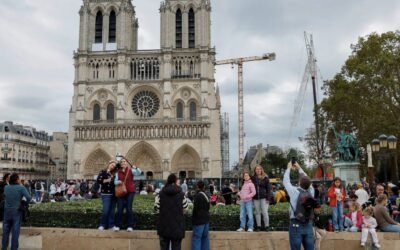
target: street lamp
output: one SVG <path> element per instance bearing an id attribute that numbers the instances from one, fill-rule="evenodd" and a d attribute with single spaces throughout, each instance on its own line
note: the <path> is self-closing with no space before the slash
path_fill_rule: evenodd
<path id="1" fill-rule="evenodd" d="M 397 143 L 398 139 L 393 135 L 386 136 L 385 134 L 381 134 L 378 138 L 379 139 L 373 139 L 371 143 L 372 145 L 372 152 L 379 156 L 380 156 L 380 158 L 388 160 L 390 162 L 392 155 L 394 155 L 394 169 L 392 173 L 394 172 L 393 180 L 397 185 L 398 181 L 398 176 L 397 155 L 396 149 L 397 147 Z M 384 181 L 387 182 L 387 167 L 389 166 L 385 166 L 384 169 Z"/>

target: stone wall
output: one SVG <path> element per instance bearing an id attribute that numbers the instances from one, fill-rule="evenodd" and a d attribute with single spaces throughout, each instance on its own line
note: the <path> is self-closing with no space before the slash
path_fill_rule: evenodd
<path id="1" fill-rule="evenodd" d="M 159 243 L 156 231 L 136 231 L 129 233 L 125 231 L 116 232 L 87 229 L 44 228 L 23 228 L 21 232 L 20 241 L 20 249 L 27 249 L 31 250 L 40 249 L 46 249 L 56 250 L 63 249 L 108 250 L 112 249 L 117 250 L 124 250 L 128 249 L 133 250 L 154 250 L 159 249 Z M 288 232 L 261 232 L 255 233 L 221 232 L 214 231 L 210 232 L 211 244 L 211 249 L 226 250 L 236 250 L 275 249 L 280 250 L 289 249 Z M 347 250 L 364 249 L 360 247 L 361 233 L 328 233 L 321 245 L 321 249 L 338 250 Z M 396 249 L 400 249 L 400 234 L 396 233 L 378 233 L 382 250 L 388 249 L 392 250 Z M 186 236 L 182 243 L 182 250 L 190 249 L 191 232 L 186 232 Z"/>

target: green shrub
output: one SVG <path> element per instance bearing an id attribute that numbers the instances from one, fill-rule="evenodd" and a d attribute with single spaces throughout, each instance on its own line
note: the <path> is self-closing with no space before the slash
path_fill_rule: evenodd
<path id="1" fill-rule="evenodd" d="M 97 228 L 99 224 L 102 208 L 101 200 L 86 200 L 70 202 L 36 204 L 31 206 L 30 210 L 31 214 L 24 226 L 45 227 L 87 228 Z M 231 231 L 235 230 L 239 227 L 240 223 L 239 217 L 241 208 L 237 205 L 229 206 L 215 206 L 211 207 L 210 212 L 211 217 L 210 224 L 210 229 L 216 231 Z M 154 196 L 150 195 L 146 196 L 137 195 L 135 196 L 133 208 L 134 212 L 135 229 L 142 230 L 155 230 L 157 217 L 153 208 L 154 200 Z M 269 207 L 270 226 L 272 230 L 280 231 L 288 229 L 289 221 L 288 211 L 289 203 L 280 203 L 280 204 Z M 321 210 L 321 217 L 326 223 L 331 215 L 331 209 L 324 205 Z M 192 212 L 190 208 L 186 217 L 186 226 L 187 230 L 191 230 L 191 216 Z"/>

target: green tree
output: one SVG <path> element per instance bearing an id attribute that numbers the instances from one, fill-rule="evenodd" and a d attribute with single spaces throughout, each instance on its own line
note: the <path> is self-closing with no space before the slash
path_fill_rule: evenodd
<path id="1" fill-rule="evenodd" d="M 349 132 L 354 132 L 359 141 L 360 145 L 365 145 L 382 133 L 400 135 L 400 96 L 400 31 L 379 34 L 373 33 L 365 37 L 359 38 L 358 43 L 351 46 L 352 52 L 342 68 L 340 73 L 336 74 L 333 79 L 325 82 L 323 86 L 324 94 L 326 97 L 320 104 L 321 110 L 326 113 L 327 122 L 334 124 L 337 130 L 343 129 Z M 332 138 L 331 132 L 328 137 Z"/>

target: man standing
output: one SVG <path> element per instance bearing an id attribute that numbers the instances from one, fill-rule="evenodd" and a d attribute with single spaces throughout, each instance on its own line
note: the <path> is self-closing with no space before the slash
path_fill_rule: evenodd
<path id="1" fill-rule="evenodd" d="M 210 249 L 209 236 L 209 226 L 210 216 L 209 212 L 210 206 L 209 197 L 205 194 L 204 189 L 204 182 L 200 180 L 197 184 L 198 191 L 194 197 L 193 201 L 194 207 L 193 205 L 192 223 L 193 227 L 192 242 L 192 250 L 206 250 Z"/>
<path id="2" fill-rule="evenodd" d="M 311 184 L 311 180 L 302 169 L 297 162 L 289 162 L 283 178 L 283 184 L 285 187 L 290 198 L 290 206 L 289 210 L 290 218 L 289 232 L 290 250 L 300 250 L 303 243 L 304 250 L 314 250 L 314 240 L 313 225 L 312 218 L 304 221 L 300 221 L 294 216 L 297 211 L 293 211 L 298 209 L 298 199 L 301 193 L 309 192 L 310 197 L 314 197 L 314 190 Z M 300 187 L 296 187 L 291 184 L 290 177 L 290 173 L 291 169 L 295 170 L 298 169 L 300 176 Z"/>
<path id="3" fill-rule="evenodd" d="M 157 230 L 160 240 L 160 250 L 181 250 L 181 242 L 185 235 L 185 220 L 184 213 L 188 206 L 187 200 L 179 185 L 179 180 L 175 174 L 170 174 L 167 179 L 167 182 L 155 199 L 154 209 L 159 212 L 159 216 L 157 226 Z"/>
<path id="4" fill-rule="evenodd" d="M 21 219 L 22 215 L 20 210 L 19 210 L 21 202 L 22 197 L 26 197 L 25 198 L 29 204 L 31 197 L 25 187 L 20 184 L 20 180 L 18 174 L 14 173 L 10 175 L 10 185 L 5 186 L 5 207 L 3 227 L 2 250 L 6 250 L 8 246 L 9 242 L 9 236 L 12 232 L 11 250 L 18 249 L 19 245 L 19 239 Z"/>

